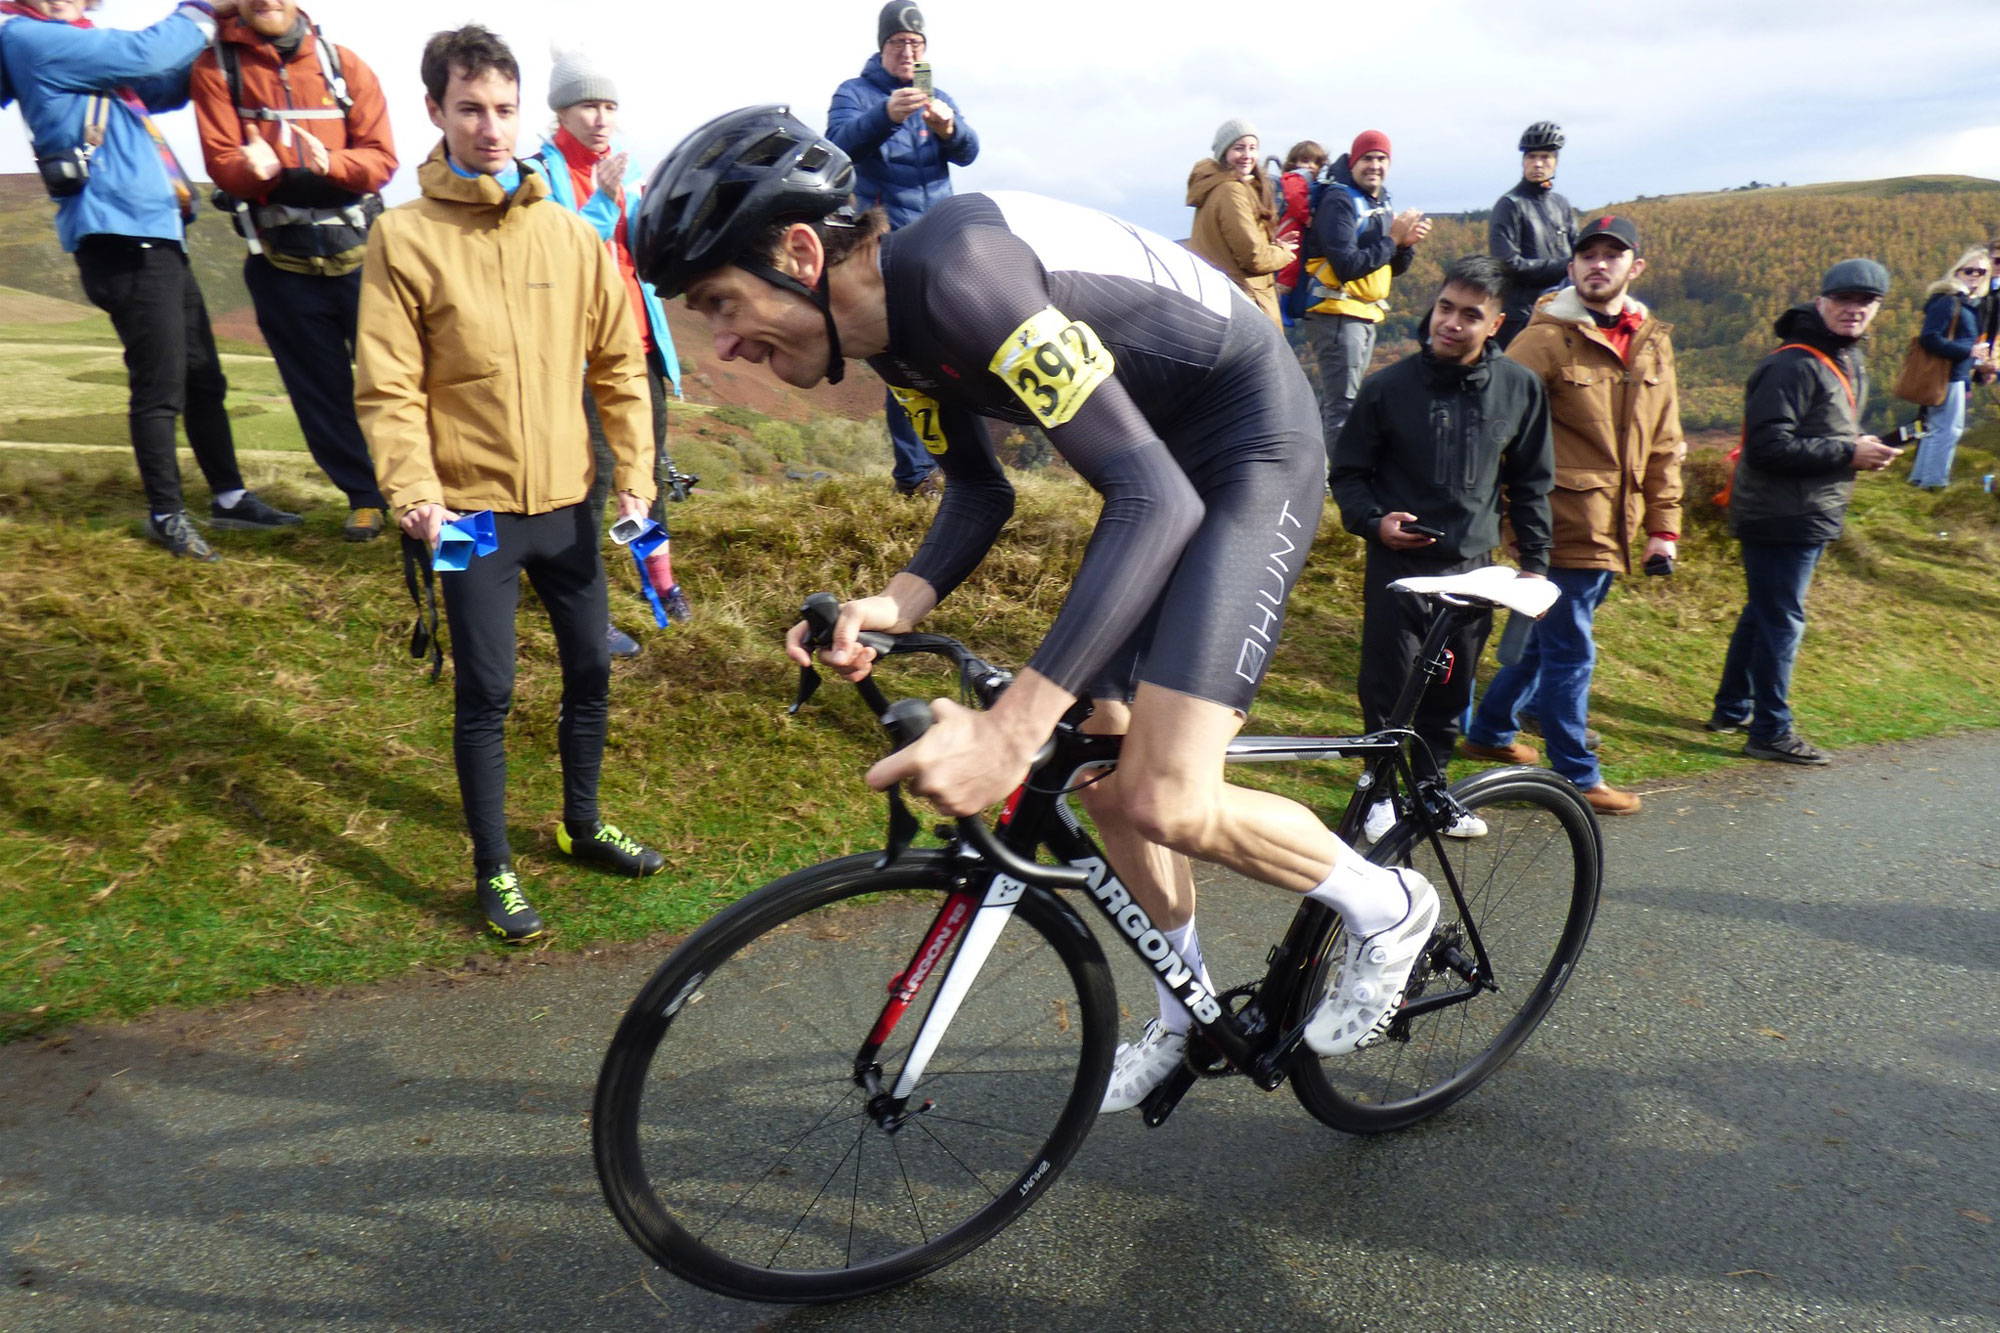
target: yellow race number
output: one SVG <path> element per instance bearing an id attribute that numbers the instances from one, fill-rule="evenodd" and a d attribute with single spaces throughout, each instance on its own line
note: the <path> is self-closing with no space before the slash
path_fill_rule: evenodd
<path id="1" fill-rule="evenodd" d="M 918 390 L 891 385 L 890 391 L 910 419 L 913 429 L 927 451 L 933 455 L 942 455 L 946 451 L 948 443 L 939 423 L 939 405 L 934 399 Z"/>
<path id="2" fill-rule="evenodd" d="M 1116 368 L 1114 358 L 1087 323 L 1070 320 L 1054 307 L 1047 307 L 1020 325 L 1005 340 L 989 364 L 989 369 L 1002 379 L 1044 427 L 1060 426 L 1072 419 L 1094 391 Z"/>

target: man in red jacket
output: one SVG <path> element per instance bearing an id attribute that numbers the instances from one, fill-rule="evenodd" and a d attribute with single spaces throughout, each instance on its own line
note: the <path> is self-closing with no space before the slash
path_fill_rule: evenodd
<path id="1" fill-rule="evenodd" d="M 250 249 L 243 271 L 261 330 L 275 359 L 313 458 L 348 501 L 350 513 L 342 534 L 350 541 L 370 540 L 383 530 L 385 505 L 355 413 L 352 358 L 367 229 L 382 207 L 378 193 L 397 167 L 386 106 L 375 73 L 349 50 L 330 44 L 294 0 L 242 0 L 240 16 L 220 24 L 215 46 L 198 59 L 190 80 L 205 162 L 213 182 L 226 194 Z"/>

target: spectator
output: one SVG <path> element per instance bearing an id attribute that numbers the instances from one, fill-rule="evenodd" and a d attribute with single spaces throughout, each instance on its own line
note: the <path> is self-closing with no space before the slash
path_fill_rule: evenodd
<path id="1" fill-rule="evenodd" d="M 1746 387 L 1744 443 L 1734 471 L 1729 509 L 1731 528 L 1740 543 L 1747 601 L 1733 632 L 1707 729 L 1715 733 L 1747 730 L 1746 757 L 1809 765 L 1827 764 L 1831 757 L 1796 733 L 1789 697 L 1791 676 L 1805 625 L 1804 603 L 1813 572 L 1826 546 L 1840 535 L 1857 471 L 1883 471 L 1901 452 L 1859 429 L 1867 397 L 1866 362 L 1860 345 L 1890 286 L 1889 272 L 1875 259 L 1842 260 L 1826 272 L 1816 301 L 1790 308 L 1774 324 L 1782 345 L 1759 362 Z"/>
<path id="2" fill-rule="evenodd" d="M 1476 255 L 1450 264 L 1430 312 L 1430 343 L 1364 383 L 1333 452 L 1330 485 L 1346 529 L 1366 541 L 1363 633 L 1357 686 L 1366 727 L 1383 727 L 1430 618 L 1418 600 L 1389 591 L 1388 584 L 1406 576 L 1450 575 L 1486 565 L 1500 542 L 1501 520 L 1510 522 L 1520 570 L 1540 576 L 1548 568 L 1552 466 L 1547 402 L 1539 377 L 1519 363 L 1501 356 L 1489 340 L 1500 321 L 1505 275 L 1496 260 Z M 1413 724 L 1442 774 L 1472 692 L 1469 668 L 1433 684 L 1419 704 Z M 1488 630 L 1481 620 L 1447 645 L 1462 665 L 1476 663 Z M 1366 816 L 1365 831 L 1375 839 L 1394 821 L 1389 801 L 1376 802 Z M 1468 815 L 1452 828 L 1454 836 L 1479 836 L 1486 831 L 1482 822 Z M 1436 538 L 1409 529 L 1419 523 L 1444 533 Z"/>
<path id="3" fill-rule="evenodd" d="M 1363 131 L 1348 151 L 1322 174 L 1323 190 L 1313 218 L 1313 246 L 1306 266 L 1308 297 L 1306 338 L 1318 362 L 1322 423 L 1329 452 L 1334 449 L 1372 359 L 1377 328 L 1387 314 L 1392 278 L 1408 270 L 1416 247 L 1428 234 L 1431 222 L 1417 209 L 1395 213 L 1385 184 L 1390 162 L 1390 138 L 1378 130 Z"/>
<path id="4" fill-rule="evenodd" d="M 577 215 L 551 202 L 546 177 L 521 170 L 512 153 L 518 126 L 518 67 L 504 41 L 471 24 L 430 38 L 420 64 L 428 113 L 444 136 L 419 169 L 420 198 L 384 213 L 370 236 L 360 309 L 357 402 L 381 483 L 411 552 L 435 547 L 441 526 L 464 511 L 492 510 L 499 549 L 441 577 L 455 674 L 454 760 L 473 847 L 477 895 L 490 927 L 510 943 L 540 935 L 543 926 L 512 867 L 506 825 L 504 727 L 514 680 L 519 575 L 525 570 L 549 616 L 564 678 L 557 732 L 565 795 L 557 846 L 578 859 L 636 877 L 659 872 L 665 859 L 599 819 L 597 790 L 608 717 L 607 593 L 596 518 L 586 505 L 593 468 L 579 401 L 588 378 L 615 455 L 620 514 L 642 518 L 654 500 L 643 348 L 612 253 Z M 563 276 L 567 281 L 503 281 L 502 274 Z"/>
<path id="5" fill-rule="evenodd" d="M 1261 142 L 1255 128 L 1243 119 L 1228 119 L 1216 130 L 1211 156 L 1200 159 L 1189 172 L 1186 202 L 1197 211 L 1188 247 L 1231 279 L 1274 322 L 1282 326 L 1273 274 L 1296 260 L 1297 240 L 1282 245 L 1273 239 L 1277 211 L 1270 183 L 1257 168 Z"/>
<path id="6" fill-rule="evenodd" d="M 1627 218 L 1603 215 L 1585 224 L 1566 271 L 1571 284 L 1542 303 L 1507 355 L 1538 375 L 1548 396 L 1556 480 L 1549 499 L 1554 530 L 1549 575 L 1563 595 L 1531 633 L 1520 658 L 1496 674 L 1475 713 L 1463 749 L 1470 756 L 1526 765 L 1540 761 L 1533 747 L 1515 740 L 1519 705 L 1532 699 L 1548 744 L 1550 767 L 1578 787 L 1600 815 L 1637 813 L 1641 798 L 1605 783 L 1587 731 L 1588 698 L 1596 659 L 1592 622 L 1617 573 L 1631 574 L 1631 548 L 1643 533 L 1646 560 L 1675 558 L 1680 525 L 1684 454 L 1670 329 L 1627 291 L 1645 269 L 1635 225 Z"/>
<path id="7" fill-rule="evenodd" d="M 1503 351 L 1527 327 L 1540 294 L 1564 282 L 1576 234 L 1575 216 L 1567 199 L 1553 188 L 1559 153 L 1566 142 L 1561 127 L 1543 120 L 1526 128 L 1517 145 L 1522 157 L 1522 180 L 1496 201 L 1489 219 L 1489 252 L 1502 263 L 1508 275 L 1504 323 L 1496 336 Z"/>
<path id="8" fill-rule="evenodd" d="M 1957 442 L 1963 432 L 1972 375 L 1990 360 L 1990 342 L 1982 335 L 1979 297 L 1988 291 L 1992 262 L 1987 248 L 1974 246 L 1959 257 L 1951 272 L 1927 289 L 1919 341 L 1924 349 L 1952 364 L 1944 403 L 1924 410 L 1925 430 L 1919 441 L 1909 483 L 1928 490 L 1943 490 L 1948 484 Z"/>
<path id="9" fill-rule="evenodd" d="M 1310 228 L 1311 220 L 1310 196 L 1313 183 L 1324 169 L 1328 159 L 1325 149 L 1317 141 L 1305 140 L 1293 145 L 1285 158 L 1279 178 L 1279 236 L 1289 233 L 1303 238 Z M 1293 262 L 1278 273 L 1276 280 L 1283 306 L 1290 293 L 1299 289 L 1304 262 L 1295 256 Z M 1288 326 L 1296 319 L 1297 314 L 1287 309 L 1283 312 Z"/>
<path id="10" fill-rule="evenodd" d="M 57 232 L 64 250 L 75 255 L 84 293 L 110 317 L 126 354 L 129 429 L 148 508 L 147 535 L 174 555 L 207 562 L 218 558 L 184 512 L 175 425 L 183 415 L 191 447 L 211 491 L 210 523 L 223 528 L 268 529 L 299 523 L 300 516 L 275 510 L 243 487 L 225 402 L 227 388 L 202 295 L 188 261 L 184 231 L 193 214 L 193 186 L 152 120 L 152 113 L 175 109 L 187 102 L 189 68 L 221 20 L 235 16 L 237 0 L 185 0 L 164 19 L 140 31 L 93 28 L 81 0 L 5 0 L 0 9 L 9 19 L 0 40 L 7 90 L 20 104 L 44 179 L 55 186 Z"/>
<path id="11" fill-rule="evenodd" d="M 373 71 L 350 50 L 330 43 L 294 0 L 244 0 L 238 17 L 222 21 L 214 46 L 196 61 L 190 84 L 206 164 L 212 181 L 233 200 L 238 229 L 251 245 L 242 270 L 258 322 L 291 400 L 309 451 L 350 507 L 342 535 L 349 541 L 372 540 L 383 531 L 386 507 L 355 415 L 352 361 L 366 232 L 382 208 L 378 192 L 392 177 L 396 162 L 384 97 Z"/>
<path id="12" fill-rule="evenodd" d="M 664 311 L 652 287 L 639 279 L 633 264 L 629 233 L 642 191 L 642 175 L 616 143 L 619 103 L 615 82 L 580 52 L 557 51 L 548 100 L 558 119 L 552 134 L 526 163 L 545 178 L 557 203 L 580 213 L 610 248 L 645 346 L 647 377 L 652 410 L 656 498 L 651 516 L 666 529 L 666 499 L 686 494 L 675 486 L 676 473 L 667 449 L 667 386 L 680 395 L 680 368 Z M 601 519 L 615 468 L 593 394 L 586 389 L 583 400 L 595 469 L 595 480 L 587 503 L 591 516 Z M 673 578 L 669 542 L 647 561 L 670 617 L 685 621 L 691 612 L 685 594 Z M 640 645 L 627 633 L 607 623 L 607 641 L 613 657 L 637 656 Z"/>
<path id="13" fill-rule="evenodd" d="M 827 137 L 850 156 L 856 172 L 855 211 L 881 206 L 891 228 L 903 226 L 952 193 L 949 167 L 971 165 L 980 150 L 978 138 L 943 89 L 922 90 L 914 85 L 916 73 L 927 52 L 925 22 L 918 6 L 910 0 L 890 0 L 878 14 L 877 52 L 867 59 L 860 74 L 838 86 L 828 111 Z M 894 393 L 887 393 L 885 403 L 894 456 L 892 477 L 897 494 L 934 496 L 942 490 L 942 478 Z"/>

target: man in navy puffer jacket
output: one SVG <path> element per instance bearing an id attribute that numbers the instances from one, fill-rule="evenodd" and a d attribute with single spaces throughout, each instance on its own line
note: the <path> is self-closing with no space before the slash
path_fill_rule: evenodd
<path id="1" fill-rule="evenodd" d="M 870 56 L 858 77 L 843 82 L 835 92 L 828 113 L 827 137 L 851 157 L 856 171 L 856 207 L 882 206 L 893 229 L 914 221 L 931 206 L 952 193 L 948 168 L 969 165 L 977 157 L 979 141 L 948 94 L 934 88 L 928 95 L 914 86 L 915 65 L 927 55 L 923 15 L 911 0 L 889 0 L 878 17 L 878 52 Z M 899 494 L 934 493 L 939 489 L 936 465 L 918 440 L 902 407 L 890 395 L 886 413 L 895 450 L 894 483 Z"/>

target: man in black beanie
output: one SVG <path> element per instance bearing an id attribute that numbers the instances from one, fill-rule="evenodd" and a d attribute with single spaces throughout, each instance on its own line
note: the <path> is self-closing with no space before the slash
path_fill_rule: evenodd
<path id="1" fill-rule="evenodd" d="M 928 57 L 925 24 L 919 7 L 910 0 L 889 0 L 878 16 L 877 52 L 869 57 L 859 76 L 843 82 L 835 92 L 828 113 L 827 137 L 850 156 L 856 172 L 856 208 L 883 207 L 892 229 L 912 222 L 938 201 L 952 195 L 949 167 L 970 165 L 979 152 L 978 138 L 946 92 L 916 86 L 917 65 Z M 942 488 L 935 462 L 919 442 L 906 413 L 891 394 L 886 405 L 895 456 L 893 475 L 898 494 L 935 494 Z"/>

